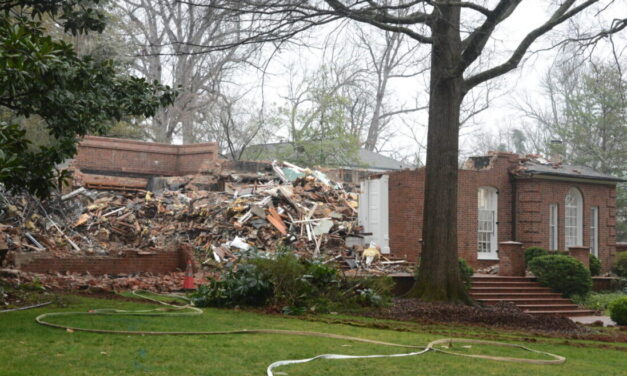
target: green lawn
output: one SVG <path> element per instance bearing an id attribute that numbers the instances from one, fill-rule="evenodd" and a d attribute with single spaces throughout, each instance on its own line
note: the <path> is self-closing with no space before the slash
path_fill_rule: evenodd
<path id="1" fill-rule="evenodd" d="M 304 358 L 326 353 L 359 354 L 386 354 L 412 351 L 403 349 L 324 338 L 272 335 L 174 336 L 145 336 L 107 335 L 77 332 L 71 333 L 38 325 L 33 320 L 40 313 L 59 311 L 84 311 L 95 308 L 146 309 L 155 305 L 77 297 L 72 297 L 68 308 L 49 307 L 18 312 L 0 314 L 0 375 L 248 375 L 264 375 L 266 367 L 273 361 Z M 554 353 L 567 357 L 567 362 L 562 365 L 531 365 L 465 358 L 435 353 L 403 358 L 355 360 L 320 360 L 305 364 L 278 368 L 275 372 L 279 375 L 457 375 L 624 375 L 627 368 L 627 345 L 603 343 L 620 349 L 597 349 L 594 342 L 570 340 L 571 345 L 565 345 L 561 339 L 542 338 L 540 342 L 529 345 L 519 336 L 510 332 L 494 331 L 491 333 L 512 338 L 512 342 L 530 346 L 538 350 Z M 433 333 L 433 327 L 403 323 L 404 327 L 412 326 L 412 332 L 404 332 L 307 321 L 289 317 L 273 316 L 230 310 L 206 309 L 204 315 L 192 317 L 138 317 L 104 316 L 58 317 L 50 321 L 82 327 L 129 330 L 203 331 L 266 328 L 315 331 L 348 335 L 396 343 L 423 345 L 442 336 Z M 473 345 L 471 348 L 457 347 L 460 352 L 539 358 L 522 350 Z M 456 326 L 455 336 L 461 338 L 490 330 Z M 579 348 L 577 344 L 593 345 Z"/>

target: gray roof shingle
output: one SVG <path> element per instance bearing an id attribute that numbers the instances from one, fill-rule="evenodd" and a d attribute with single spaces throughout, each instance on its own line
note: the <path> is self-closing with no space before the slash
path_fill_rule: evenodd
<path id="1" fill-rule="evenodd" d="M 527 161 L 523 163 L 519 172 L 526 174 L 533 175 L 558 176 L 570 177 L 618 182 L 625 182 L 625 180 L 614 176 L 598 172 L 591 168 L 583 166 L 578 166 L 548 163 L 549 164 L 532 161 Z"/>

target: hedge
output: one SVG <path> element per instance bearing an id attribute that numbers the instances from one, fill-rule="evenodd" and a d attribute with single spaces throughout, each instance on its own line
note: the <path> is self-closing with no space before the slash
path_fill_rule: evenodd
<path id="1" fill-rule="evenodd" d="M 579 261 L 569 256 L 557 255 L 549 255 L 534 258 L 530 261 L 529 268 L 541 284 L 561 293 L 566 296 L 570 296 L 575 294 L 584 295 L 588 293 L 592 286 L 592 281 L 590 271 Z"/>

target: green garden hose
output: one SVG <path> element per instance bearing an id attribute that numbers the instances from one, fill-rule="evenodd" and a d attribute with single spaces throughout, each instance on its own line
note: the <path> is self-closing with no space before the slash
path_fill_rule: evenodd
<path id="1" fill-rule="evenodd" d="M 491 341 L 468 339 L 453 339 L 449 338 L 436 340 L 425 346 L 398 344 L 356 337 L 320 332 L 286 330 L 274 329 L 249 329 L 222 331 L 193 331 L 189 332 L 171 331 L 135 331 L 82 328 L 51 323 L 44 319 L 52 317 L 84 315 L 116 315 L 149 316 L 192 316 L 204 314 L 202 310 L 189 304 L 179 306 L 141 295 L 142 291 L 132 291 L 135 296 L 155 302 L 165 306 L 161 308 L 142 310 L 98 309 L 85 312 L 60 312 L 46 313 L 36 317 L 36 322 L 42 325 L 60 329 L 75 331 L 106 334 L 145 335 L 227 335 L 250 334 L 269 334 L 292 335 L 329 338 L 387 346 L 420 349 L 422 350 L 414 352 L 397 354 L 375 355 L 365 355 L 361 356 L 336 354 L 325 354 L 305 359 L 277 361 L 269 365 L 266 372 L 268 376 L 273 376 L 272 370 L 280 366 L 309 362 L 318 359 L 356 359 L 401 357 L 421 355 L 431 351 L 458 356 L 499 361 L 546 365 L 563 364 L 566 359 L 562 356 L 536 350 L 520 345 Z M 545 360 L 456 353 L 450 350 L 444 350 L 434 346 L 449 344 L 451 348 L 453 343 L 479 344 L 512 348 L 516 348 L 553 358 Z M 179 295 L 163 295 L 163 296 L 179 298 L 189 301 L 186 297 Z"/>

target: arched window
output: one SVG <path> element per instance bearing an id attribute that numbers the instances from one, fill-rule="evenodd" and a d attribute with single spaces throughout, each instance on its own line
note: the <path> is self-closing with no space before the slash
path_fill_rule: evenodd
<path id="1" fill-rule="evenodd" d="M 478 259 L 497 259 L 497 246 L 498 242 L 497 231 L 497 219 L 498 199 L 497 190 L 492 187 L 479 187 L 478 193 Z"/>
<path id="2" fill-rule="evenodd" d="M 583 246 L 583 199 L 579 190 L 575 188 L 571 188 L 565 198 L 565 242 L 566 248 L 573 246 Z"/>

